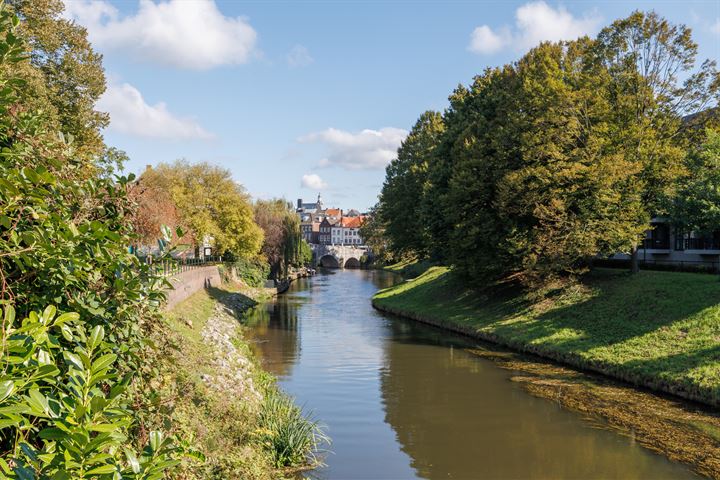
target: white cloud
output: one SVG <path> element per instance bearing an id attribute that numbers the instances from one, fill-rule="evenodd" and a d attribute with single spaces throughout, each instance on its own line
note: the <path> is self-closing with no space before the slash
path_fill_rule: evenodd
<path id="1" fill-rule="evenodd" d="M 102 50 L 117 50 L 130 54 L 136 59 L 189 69 L 202 70 L 220 66 L 242 64 L 248 62 L 255 52 L 257 34 L 244 17 L 225 17 L 213 0 L 169 0 L 156 3 L 152 0 L 139 0 L 139 10 L 133 15 L 121 16 L 118 10 L 106 0 L 65 0 L 66 16 L 74 19 L 87 28 L 92 42 Z"/>
<path id="2" fill-rule="evenodd" d="M 475 28 L 471 35 L 471 40 L 468 49 L 473 52 L 481 54 L 491 54 L 501 50 L 511 41 L 509 31 L 506 27 L 497 35 L 491 28 L 486 25 L 483 25 Z"/>
<path id="3" fill-rule="evenodd" d="M 287 56 L 287 62 L 290 67 L 303 67 L 308 66 L 314 62 L 313 58 L 310 54 L 307 48 L 301 45 L 295 45 L 290 51 Z"/>
<path id="4" fill-rule="evenodd" d="M 318 143 L 324 145 L 328 151 L 328 157 L 320 161 L 320 166 L 340 166 L 351 170 L 383 168 L 396 156 L 397 149 L 408 134 L 406 130 L 388 127 L 377 130 L 366 129 L 358 133 L 353 133 L 332 128 L 301 137 L 297 140 L 302 143 Z"/>
<path id="5" fill-rule="evenodd" d="M 141 94 L 135 87 L 127 83 L 117 84 L 111 83 L 97 104 L 97 108 L 102 111 L 107 111 L 111 116 L 110 128 L 123 133 L 144 137 L 171 139 L 209 139 L 215 137 L 203 128 L 191 118 L 180 118 L 173 115 L 162 102 L 152 105 L 147 104 Z"/>
<path id="6" fill-rule="evenodd" d="M 716 34 L 719 35 L 720 35 L 720 17 L 716 19 L 716 20 L 710 28 L 711 32 Z"/>
<path id="7" fill-rule="evenodd" d="M 541 0 L 527 3 L 517 8 L 515 15 L 515 27 L 504 26 L 496 30 L 486 25 L 479 26 L 472 31 L 468 50 L 480 54 L 488 54 L 495 53 L 507 47 L 513 47 L 517 49 L 527 49 L 535 46 L 543 41 L 550 41 L 571 40 L 596 32 L 602 19 L 595 13 L 585 15 L 581 18 L 575 17 L 562 6 L 554 9 L 545 2 Z"/>
<path id="8" fill-rule="evenodd" d="M 323 181 L 319 175 L 315 174 L 306 174 L 302 176 L 301 183 L 302 187 L 314 190 L 321 190 L 327 188 L 327 183 Z"/>

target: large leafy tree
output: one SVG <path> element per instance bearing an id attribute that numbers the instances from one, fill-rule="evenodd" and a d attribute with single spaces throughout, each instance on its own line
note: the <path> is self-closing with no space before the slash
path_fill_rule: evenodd
<path id="1" fill-rule="evenodd" d="M 95 104 L 105 90 L 106 84 L 101 55 L 94 51 L 87 38 L 86 29 L 61 15 L 64 7 L 62 0 L 9 0 L 9 7 L 22 20 L 17 33 L 26 41 L 30 51 L 29 62 L 13 66 L 13 75 L 25 80 L 26 85 L 19 94 L 25 107 L 34 111 L 44 111 L 48 124 L 74 138 L 75 154 L 102 158 L 105 149 L 100 130 L 107 125 L 109 118 L 107 114 L 95 110 Z"/>
<path id="2" fill-rule="evenodd" d="M 248 259 L 254 258 L 259 252 L 263 242 L 263 232 L 254 221 L 253 209 L 249 197 L 242 187 L 233 179 L 229 170 L 206 163 L 191 164 L 181 159 L 172 164 L 163 163 L 154 168 L 148 168 L 141 176 L 138 182 L 141 187 L 167 191 L 179 214 L 182 224 L 187 226 L 193 233 L 196 239 L 200 241 L 207 237 L 212 237 L 217 252 L 221 254 L 228 253 L 236 257 Z"/>
<path id="3" fill-rule="evenodd" d="M 453 147 L 445 147 L 445 154 L 450 158 L 438 163 L 450 166 L 445 194 L 438 194 L 443 208 L 436 213 L 443 215 L 447 224 L 441 238 L 448 238 L 444 243 L 449 251 L 449 259 L 464 274 L 476 277 L 496 274 L 514 268 L 513 253 L 508 251 L 507 240 L 510 225 L 506 224 L 497 209 L 499 181 L 520 163 L 519 141 L 520 120 L 517 116 L 518 108 L 518 78 L 515 70 L 511 65 L 500 69 L 488 70 L 475 78 L 474 82 L 464 96 L 462 106 L 454 108 L 446 120 L 451 137 L 444 141 Z M 440 187 L 442 183 L 434 183 L 434 189 Z"/>
<path id="4" fill-rule="evenodd" d="M 636 165 L 632 168 L 638 171 L 633 189 L 626 190 L 630 202 L 639 196 L 644 207 L 636 222 L 648 227 L 651 216 L 668 214 L 669 199 L 673 196 L 677 178 L 685 174 L 684 157 L 688 147 L 687 141 L 699 130 L 682 121 L 684 116 L 692 115 L 694 127 L 707 120 L 708 116 L 699 113 L 713 103 L 717 103 L 720 81 L 715 62 L 707 60 L 696 68 L 697 44 L 693 41 L 690 29 L 683 25 L 674 25 L 654 12 L 647 13 L 636 11 L 627 18 L 615 21 L 598 35 L 597 51 L 610 75 L 608 90 L 612 116 L 608 130 L 615 142 L 614 151 L 628 165 Z M 637 246 L 640 238 L 639 234 L 629 247 L 632 259 L 632 270 L 637 272 Z"/>
<path id="5" fill-rule="evenodd" d="M 495 205 L 505 229 L 507 252 L 515 260 L 511 270 L 520 272 L 530 281 L 583 270 L 589 257 L 621 251 L 645 229 L 636 220 L 644 208 L 639 199 L 623 193 L 636 184 L 635 177 L 639 172 L 638 166 L 613 151 L 608 131 L 610 112 L 607 90 L 609 75 L 594 53 L 595 42 L 586 38 L 574 42 L 546 43 L 532 50 L 519 61 L 516 68 L 520 86 L 516 98 L 523 111 L 520 122 L 510 130 L 517 133 L 522 161 L 500 179 L 497 187 L 499 192 Z"/>
<path id="6" fill-rule="evenodd" d="M 419 211 L 419 206 L 426 186 L 428 166 L 432 159 L 434 150 L 444 129 L 442 117 L 438 112 L 428 111 L 422 114 L 398 150 L 398 155 L 387 167 L 385 181 L 380 198 L 378 212 L 381 217 L 391 219 L 387 224 L 385 232 L 389 240 L 392 251 L 399 255 L 408 254 L 422 257 L 429 253 L 429 242 L 425 225 Z"/>

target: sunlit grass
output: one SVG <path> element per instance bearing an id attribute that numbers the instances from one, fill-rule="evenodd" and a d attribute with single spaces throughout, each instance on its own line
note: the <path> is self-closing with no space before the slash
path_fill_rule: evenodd
<path id="1" fill-rule="evenodd" d="M 378 292 L 373 303 L 381 308 L 458 330 L 578 366 L 599 371 L 633 382 L 714 404 L 720 404 L 720 282 L 717 276 L 701 274 L 646 271 L 634 276 L 621 271 L 600 269 L 587 276 L 579 287 L 559 291 L 550 297 L 542 297 L 510 287 L 474 288 L 464 283 L 445 267 L 432 267 L 417 278 Z"/>

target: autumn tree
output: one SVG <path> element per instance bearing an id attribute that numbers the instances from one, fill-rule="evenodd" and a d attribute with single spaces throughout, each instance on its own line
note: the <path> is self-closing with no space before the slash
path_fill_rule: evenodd
<path id="1" fill-rule="evenodd" d="M 311 256 L 309 248 L 303 238 L 300 226 L 300 221 L 298 216 L 285 199 L 273 199 L 271 200 L 257 200 L 254 205 L 254 213 L 256 222 L 264 232 L 264 239 L 261 251 L 271 268 L 271 276 L 285 276 L 290 266 L 297 267 L 309 263 L 308 252 Z"/>
<path id="2" fill-rule="evenodd" d="M 249 197 L 241 185 L 234 180 L 229 170 L 206 163 L 191 164 L 183 160 L 179 160 L 172 164 L 162 163 L 156 167 L 147 169 L 140 177 L 139 183 L 144 186 L 165 191 L 174 204 L 182 224 L 190 230 L 197 241 L 212 237 L 216 251 L 221 254 L 228 253 L 240 258 L 253 258 L 259 253 L 263 240 L 263 232 L 254 221 L 253 210 Z"/>

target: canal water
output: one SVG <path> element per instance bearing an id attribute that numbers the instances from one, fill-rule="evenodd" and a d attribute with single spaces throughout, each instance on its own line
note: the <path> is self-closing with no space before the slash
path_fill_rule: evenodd
<path id="1" fill-rule="evenodd" d="M 256 349 L 266 368 L 277 376 L 283 389 L 325 426 L 333 442 L 325 459 L 326 466 L 307 475 L 319 479 L 582 479 L 671 479 L 696 478 L 687 468 L 650 452 L 632 441 L 631 436 L 618 434 L 549 400 L 531 396 L 509 379 L 513 374 L 488 360 L 466 353 L 474 341 L 432 327 L 382 314 L 371 307 L 371 297 L 377 289 L 388 286 L 397 279 L 387 272 L 350 270 L 329 272 L 294 283 L 288 293 L 250 313 L 247 320 Z"/>

